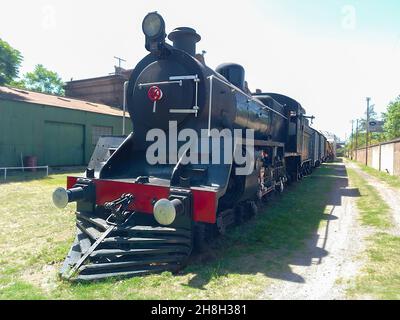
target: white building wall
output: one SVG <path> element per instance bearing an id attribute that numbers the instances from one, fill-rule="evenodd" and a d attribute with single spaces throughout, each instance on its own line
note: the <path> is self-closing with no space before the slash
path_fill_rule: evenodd
<path id="1" fill-rule="evenodd" d="M 372 151 L 372 167 L 377 170 L 380 170 L 379 165 L 380 160 L 379 162 L 380 154 L 379 156 L 380 151 L 380 147 L 378 146 L 374 146 L 376 147 L 373 147 L 371 151 Z"/>
<path id="2" fill-rule="evenodd" d="M 394 173 L 394 144 L 387 144 L 381 146 L 381 171 L 384 171 L 388 172 L 393 175 Z"/>

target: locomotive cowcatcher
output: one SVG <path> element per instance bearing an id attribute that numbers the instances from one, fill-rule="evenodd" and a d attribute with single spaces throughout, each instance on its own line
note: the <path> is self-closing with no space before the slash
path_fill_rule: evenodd
<path id="1" fill-rule="evenodd" d="M 166 43 L 165 22 L 157 12 L 151 12 L 143 19 L 142 28 L 145 35 L 145 46 L 149 53 L 137 64 L 130 78 L 126 96 L 128 109 L 133 125 L 133 131 L 106 161 L 88 168 L 85 177 L 67 177 L 67 189 L 59 188 L 52 194 L 56 207 L 63 208 L 70 202 L 76 202 L 76 237 L 61 270 L 62 277 L 79 280 L 92 280 L 113 276 L 124 277 L 164 271 L 176 271 L 183 267 L 194 248 L 202 251 L 216 234 L 225 232 L 227 226 L 244 221 L 257 213 L 259 203 L 271 192 L 282 192 L 286 184 L 301 178 L 326 159 L 326 150 L 318 149 L 323 135 L 309 127 L 309 121 L 302 106 L 292 98 L 279 94 L 258 92 L 252 95 L 247 86 L 244 68 L 238 64 L 226 63 L 213 70 L 205 64 L 203 55 L 196 55 L 196 43 L 201 39 L 194 29 L 186 27 L 175 28 L 168 36 L 173 45 Z M 163 162 L 153 163 L 145 156 L 155 141 L 147 139 L 154 128 L 169 134 L 190 129 L 202 137 L 197 143 L 209 142 L 210 149 L 197 148 L 180 138 L 158 142 L 166 148 L 155 153 Z M 228 151 L 224 143 L 226 136 L 238 129 L 254 132 L 251 140 L 242 136 L 239 143 L 234 143 Z M 231 156 L 237 152 L 242 155 L 251 152 L 251 170 L 245 175 L 238 175 L 236 171 L 244 166 Z M 217 152 L 231 157 L 233 161 L 210 161 Z M 185 161 L 188 157 L 201 159 L 202 161 Z M 171 149 L 185 151 L 178 154 Z"/>

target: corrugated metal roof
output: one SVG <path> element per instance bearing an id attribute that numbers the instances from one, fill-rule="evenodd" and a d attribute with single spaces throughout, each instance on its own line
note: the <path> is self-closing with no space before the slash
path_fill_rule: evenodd
<path id="1" fill-rule="evenodd" d="M 0 99 L 5 100 L 13 100 L 26 102 L 36 104 L 45 105 L 62 108 L 77 110 L 96 113 L 117 116 L 123 116 L 123 111 L 117 108 L 114 108 L 104 104 L 94 103 L 82 100 L 65 97 L 58 96 L 49 94 L 39 93 L 31 91 L 8 87 L 0 86 Z M 125 116 L 129 117 L 128 112 Z"/>

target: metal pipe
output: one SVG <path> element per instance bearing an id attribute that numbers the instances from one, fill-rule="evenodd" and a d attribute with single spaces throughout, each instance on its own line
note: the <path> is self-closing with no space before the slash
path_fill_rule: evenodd
<path id="1" fill-rule="evenodd" d="M 14 170 L 31 169 L 45 169 L 49 166 L 34 166 L 30 167 L 1 167 L 0 170 L 4 170 L 5 169 L 10 170 Z"/>
<path id="2" fill-rule="evenodd" d="M 125 135 L 125 123 L 126 105 L 126 100 L 127 90 L 129 82 L 130 81 L 125 81 L 123 87 L 123 116 L 122 131 L 122 135 Z"/>
<path id="3" fill-rule="evenodd" d="M 198 86 L 199 80 L 197 74 L 195 80 L 194 78 L 195 84 L 195 104 L 194 109 L 198 110 Z M 196 113 L 196 118 L 197 116 L 197 111 Z"/>
<path id="4" fill-rule="evenodd" d="M 171 113 L 182 114 L 186 114 L 188 113 L 193 114 L 197 114 L 198 110 L 196 109 L 170 109 L 169 112 Z"/>
<path id="5" fill-rule="evenodd" d="M 208 129 L 208 136 L 212 135 L 211 134 L 211 116 L 212 102 L 213 84 L 213 80 L 215 79 L 229 87 L 229 88 L 238 92 L 243 95 L 249 99 L 249 101 L 255 101 L 255 97 L 253 97 L 245 93 L 238 88 L 232 84 L 221 79 L 213 75 L 212 75 L 207 78 L 210 80 L 210 91 L 209 108 Z M 264 106 L 264 109 L 268 109 L 272 112 L 277 114 L 285 119 L 289 119 L 287 117 L 273 109 L 267 106 Z"/>
<path id="6" fill-rule="evenodd" d="M 224 84 L 233 90 L 234 90 L 240 93 L 249 99 L 249 103 L 251 101 L 256 101 L 256 98 L 259 97 L 267 97 L 265 96 L 256 96 L 254 97 L 247 94 L 240 89 L 234 85 L 219 78 L 214 76 L 215 75 L 211 75 L 210 78 L 213 77 L 211 78 L 215 79 Z M 269 110 L 272 112 L 277 114 L 287 120 L 288 118 L 284 115 L 273 109 L 268 106 L 264 105 L 264 108 Z M 258 103 L 260 103 L 259 100 Z"/>
<path id="7" fill-rule="evenodd" d="M 194 80 L 198 79 L 198 75 L 197 74 L 195 75 L 177 76 L 171 76 L 170 75 L 169 80 L 173 81 L 176 80 Z"/>
<path id="8" fill-rule="evenodd" d="M 146 83 L 142 83 L 138 84 L 139 89 L 142 89 L 142 87 L 158 85 L 173 84 L 179 84 L 179 86 L 182 86 L 183 84 L 182 80 L 178 80 L 174 81 L 166 81 L 158 82 Z"/>
<path id="9" fill-rule="evenodd" d="M 209 105 L 208 126 L 208 137 L 212 136 L 211 135 L 211 116 L 212 104 L 213 86 L 213 75 L 209 77 L 210 83 L 210 90 Z"/>
<path id="10" fill-rule="evenodd" d="M 46 174 L 48 177 L 49 173 L 49 166 L 35 166 L 33 167 L 0 167 L 0 170 L 4 170 L 4 180 L 8 179 L 7 178 L 7 171 L 10 170 L 21 170 L 25 171 L 25 169 L 46 169 Z"/>

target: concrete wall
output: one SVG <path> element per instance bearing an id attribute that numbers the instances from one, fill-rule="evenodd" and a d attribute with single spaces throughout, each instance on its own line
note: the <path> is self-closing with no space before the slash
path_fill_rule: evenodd
<path id="1" fill-rule="evenodd" d="M 393 175 L 394 171 L 394 144 L 387 144 L 381 146 L 381 166 L 380 171 L 385 171 Z"/>
<path id="2" fill-rule="evenodd" d="M 400 139 L 368 147 L 368 166 L 372 167 L 377 170 L 390 173 L 391 175 L 395 175 L 400 176 Z M 353 159 L 365 165 L 366 148 L 360 148 L 362 149 L 355 150 L 352 155 Z"/>
<path id="3" fill-rule="evenodd" d="M 36 156 L 38 160 L 38 165 L 49 165 L 46 162 L 46 154 L 50 145 L 46 139 L 53 139 L 46 135 L 46 122 L 75 125 L 83 131 L 83 143 L 75 148 L 83 148 L 78 151 L 83 152 L 82 165 L 86 165 L 89 161 L 96 144 L 92 141 L 93 130 L 93 126 L 103 126 L 112 127 L 112 131 L 113 135 L 122 135 L 122 117 L 62 108 L 17 101 L 0 100 L 0 167 L 21 166 L 21 156 Z M 130 119 L 126 118 L 126 133 L 132 132 L 132 125 Z M 62 147 L 63 142 L 57 146 L 62 157 L 66 153 Z M 65 140 L 68 141 L 68 133 L 65 133 Z M 65 158 L 68 163 L 68 158 L 66 154 Z M 67 162 L 62 165 L 69 165 Z"/>
<path id="4" fill-rule="evenodd" d="M 375 168 L 376 170 L 380 170 L 380 146 L 373 146 L 370 151 L 371 157 L 370 161 L 371 163 L 371 167 Z"/>
<path id="5" fill-rule="evenodd" d="M 394 175 L 400 176 L 400 161 L 397 159 L 400 159 L 400 142 L 396 142 L 395 144 L 394 142 Z"/>

